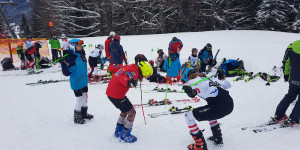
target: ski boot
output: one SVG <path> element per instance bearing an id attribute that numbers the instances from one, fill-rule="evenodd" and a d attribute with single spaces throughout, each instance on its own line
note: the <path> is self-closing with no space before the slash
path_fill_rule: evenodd
<path id="1" fill-rule="evenodd" d="M 89 119 L 89 120 L 93 119 L 94 116 L 90 114 L 87 113 L 88 107 L 81 107 L 82 118 L 85 119 Z"/>
<path id="2" fill-rule="evenodd" d="M 198 132 L 198 133 L 194 135 L 195 134 L 190 133 L 192 137 L 195 141 L 195 143 L 194 144 L 190 144 L 187 148 L 189 149 L 187 150 L 209 150 L 207 149 L 207 145 L 205 141 L 205 140 L 201 131 Z"/>
<path id="3" fill-rule="evenodd" d="M 290 119 L 286 119 L 288 120 L 284 120 L 283 124 L 280 126 L 281 128 L 292 127 L 300 123 L 298 122 L 297 124 L 297 122 Z"/>
<path id="4" fill-rule="evenodd" d="M 209 137 L 208 140 L 213 141 L 215 145 L 220 146 L 220 147 L 223 146 L 223 142 L 222 135 L 220 127 L 220 124 L 217 125 L 213 127 L 211 127 L 212 132 L 213 136 Z"/>
<path id="5" fill-rule="evenodd" d="M 127 129 L 123 128 L 121 132 L 120 139 L 120 140 L 128 143 L 132 143 L 137 141 L 137 138 L 133 135 L 131 133 L 132 129 Z"/>
<path id="6" fill-rule="evenodd" d="M 122 124 L 117 123 L 114 134 L 116 138 L 117 136 L 117 138 L 120 137 L 121 133 L 121 132 L 124 128 L 124 125 Z"/>
<path id="7" fill-rule="evenodd" d="M 79 124 L 85 124 L 85 120 L 83 118 L 81 114 L 81 112 L 78 112 L 74 111 L 74 123 Z"/>
<path id="8" fill-rule="evenodd" d="M 273 118 L 272 116 L 271 119 L 267 124 L 268 125 L 276 124 L 282 122 L 286 120 L 288 120 L 288 116 L 284 115 L 283 117 L 278 117 L 276 114 Z"/>

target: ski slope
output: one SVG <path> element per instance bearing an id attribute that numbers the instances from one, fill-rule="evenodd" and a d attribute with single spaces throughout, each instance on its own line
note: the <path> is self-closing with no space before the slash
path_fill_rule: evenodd
<path id="1" fill-rule="evenodd" d="M 0 71 L 0 99 L 1 103 L 0 108 L 1 119 L 0 124 L 0 150 L 7 150 L 137 150 L 179 150 L 186 149 L 187 145 L 193 143 L 183 115 L 171 115 L 154 118 L 149 118 L 146 114 L 165 111 L 165 106 L 151 107 L 145 107 L 146 125 L 144 121 L 141 108 L 136 109 L 137 113 L 132 134 L 137 135 L 138 141 L 132 144 L 119 142 L 113 135 L 119 112 L 107 98 L 105 93 L 107 84 L 89 85 L 88 99 L 89 113 L 94 114 L 94 119 L 83 125 L 73 124 L 73 113 L 75 102 L 75 97 L 68 82 L 62 82 L 37 86 L 29 86 L 24 84 L 40 80 L 54 80 L 69 79 L 60 73 L 60 65 L 56 65 L 40 74 L 26 75 L 26 71 L 12 71 L 8 72 Z M 195 47 L 200 51 L 208 41 L 213 45 L 213 53 L 215 54 L 217 49 L 221 49 L 217 61 L 221 61 L 223 57 L 244 60 L 246 71 L 272 73 L 273 66 L 280 66 L 285 50 L 290 43 L 300 38 L 298 34 L 264 31 L 211 31 L 209 32 L 200 32 L 131 36 L 121 36 L 121 43 L 128 54 L 129 63 L 134 63 L 134 56 L 138 53 L 142 53 L 149 59 L 155 59 L 157 55 L 156 48 L 162 48 L 166 54 L 170 39 L 175 36 L 182 40 L 184 45 L 180 57 L 181 62 L 185 61 L 191 53 L 191 49 Z M 264 80 L 257 78 L 247 83 L 243 81 L 233 82 L 233 78 L 227 78 L 233 86 L 229 90 L 235 104 L 233 112 L 220 120 L 224 143 L 224 147 L 220 148 L 207 141 L 209 150 L 217 149 L 222 150 L 280 150 L 284 149 L 293 150 L 299 150 L 299 137 L 300 127 L 282 129 L 256 134 L 250 131 L 241 131 L 242 127 L 258 125 L 267 121 L 274 114 L 277 105 L 287 92 L 288 84 L 281 79 L 267 87 Z M 127 96 L 133 104 L 141 104 L 141 98 L 140 87 L 128 90 Z M 166 93 L 142 93 L 143 103 L 147 103 L 149 99 L 163 100 Z M 83 38 L 85 44 L 93 44 L 104 43 L 107 37 L 94 37 L 90 38 Z M 208 122 L 198 122 L 199 129 L 205 129 L 204 134 L 206 138 L 212 135 Z M 195 107 L 206 105 L 205 99 L 197 103 L 172 103 L 176 106 L 181 107 L 188 105 Z M 176 93 L 168 93 L 167 97 L 171 100 L 189 98 L 186 94 Z M 157 84 L 142 81 L 142 90 L 152 90 Z M 181 90 L 181 86 L 173 85 L 168 88 Z M 93 49 L 85 48 L 88 54 Z M 158 85 L 164 89 L 167 85 Z M 289 107 L 287 115 L 292 111 Z M 151 49 L 155 50 L 152 54 Z"/>

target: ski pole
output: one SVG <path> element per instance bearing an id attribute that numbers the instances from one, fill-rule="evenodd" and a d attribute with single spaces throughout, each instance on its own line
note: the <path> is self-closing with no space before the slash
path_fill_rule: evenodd
<path id="1" fill-rule="evenodd" d="M 166 108 L 167 102 L 167 97 L 168 85 L 169 81 L 167 79 L 167 83 L 165 95 L 165 109 L 168 109 Z"/>
<path id="2" fill-rule="evenodd" d="M 143 106 L 142 99 L 142 92 L 141 79 L 140 81 L 140 85 L 141 99 L 141 105 L 144 119 L 145 125 L 146 123 L 146 119 L 145 118 Z"/>
<path id="3" fill-rule="evenodd" d="M 62 59 L 63 58 L 69 55 L 67 54 L 65 54 L 65 55 L 55 61 L 48 65 L 49 66 L 51 66 Z"/>

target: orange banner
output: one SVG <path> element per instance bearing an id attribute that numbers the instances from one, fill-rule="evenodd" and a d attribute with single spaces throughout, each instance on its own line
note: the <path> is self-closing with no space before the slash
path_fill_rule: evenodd
<path id="1" fill-rule="evenodd" d="M 0 62 L 3 58 L 8 57 L 10 57 L 9 42 L 12 50 L 13 62 L 19 62 L 20 60 L 17 55 L 16 46 L 17 48 L 17 43 L 21 41 L 21 42 L 25 43 L 26 40 L 26 39 L 24 38 L 20 39 L 0 39 Z M 39 50 L 41 56 L 46 56 L 44 57 L 50 56 L 48 47 L 48 43 L 46 38 L 33 38 L 32 41 L 41 41 L 43 42 L 43 46 Z M 25 44 L 23 46 L 25 50 Z"/>

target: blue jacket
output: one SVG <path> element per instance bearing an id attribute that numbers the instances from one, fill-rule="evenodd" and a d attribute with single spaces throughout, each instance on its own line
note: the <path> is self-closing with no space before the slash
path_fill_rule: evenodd
<path id="1" fill-rule="evenodd" d="M 123 62 L 124 56 L 125 58 L 125 53 L 124 53 L 122 45 L 120 45 L 118 41 L 113 41 L 109 46 L 109 52 L 112 58 L 113 62 L 113 64 L 122 64 Z"/>
<path id="2" fill-rule="evenodd" d="M 177 77 L 179 74 L 179 70 L 181 69 L 181 65 L 179 60 L 176 56 L 172 55 L 168 57 L 164 62 L 164 70 L 166 70 L 168 78 L 169 77 Z M 169 63 L 170 61 L 170 65 Z"/>
<path id="3" fill-rule="evenodd" d="M 228 74 L 228 71 L 231 71 L 229 69 L 238 67 L 240 65 L 238 61 L 238 60 L 233 59 L 229 59 L 224 62 L 222 64 L 220 68 L 222 70 L 226 73 L 224 74 Z M 230 68 L 227 67 L 230 66 Z"/>
<path id="4" fill-rule="evenodd" d="M 201 64 L 205 62 L 204 61 L 208 60 L 206 59 L 209 58 L 210 58 L 211 61 L 213 58 L 212 50 L 208 51 L 207 52 L 207 47 L 205 46 L 198 54 L 198 58 L 200 59 L 201 63 Z"/>
<path id="5" fill-rule="evenodd" d="M 80 52 L 74 52 L 70 50 L 68 52 L 69 55 L 66 58 L 66 63 L 62 63 L 62 71 L 65 76 L 70 76 L 70 85 L 72 90 L 78 90 L 88 86 L 87 66 L 87 61 L 86 59 L 84 50 L 83 50 Z"/>

